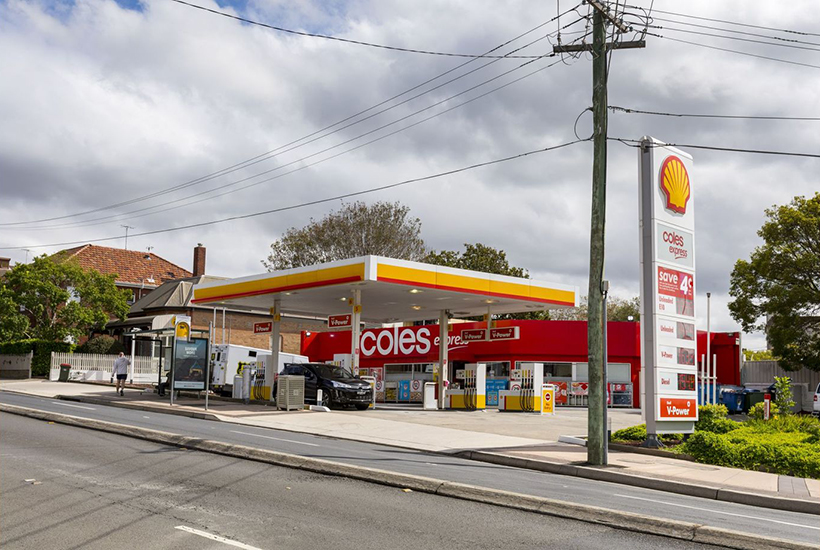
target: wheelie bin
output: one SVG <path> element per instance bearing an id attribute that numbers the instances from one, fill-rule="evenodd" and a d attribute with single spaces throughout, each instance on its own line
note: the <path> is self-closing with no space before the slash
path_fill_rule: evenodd
<path id="1" fill-rule="evenodd" d="M 61 382 L 67 382 L 69 381 L 71 365 L 69 364 L 61 364 L 60 369 L 58 381 Z"/>
<path id="2" fill-rule="evenodd" d="M 721 403 L 727 407 L 729 414 L 735 414 L 743 411 L 744 397 L 742 389 L 728 388 L 724 388 L 721 393 Z"/>

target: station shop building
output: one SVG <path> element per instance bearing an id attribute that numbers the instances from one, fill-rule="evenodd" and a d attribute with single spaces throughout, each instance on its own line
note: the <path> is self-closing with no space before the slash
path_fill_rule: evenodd
<path id="1" fill-rule="evenodd" d="M 498 390 L 513 389 L 514 379 L 513 371 L 530 362 L 544 363 L 544 380 L 557 386 L 557 405 L 586 405 L 588 385 L 587 344 L 587 322 L 578 321 L 499 320 L 494 323 L 497 328 L 516 327 L 517 339 L 482 341 L 467 341 L 461 337 L 462 331 L 486 328 L 485 322 L 451 324 L 448 338 L 449 357 L 447 379 L 458 385 L 458 372 L 471 363 L 485 363 L 487 367 L 487 407 L 497 405 Z M 439 353 L 439 324 L 368 329 L 362 331 L 360 343 L 359 374 L 376 377 L 377 382 L 377 402 L 421 402 L 424 382 L 435 382 Z M 608 327 L 608 377 L 611 405 L 619 407 L 640 407 L 640 324 L 636 322 L 609 322 Z M 340 361 L 350 350 L 350 331 L 322 332 L 304 331 L 302 335 L 301 353 L 318 362 Z M 717 384 L 740 384 L 740 333 L 711 333 L 711 353 L 717 357 Z M 706 351 L 706 332 L 698 332 L 698 364 Z"/>

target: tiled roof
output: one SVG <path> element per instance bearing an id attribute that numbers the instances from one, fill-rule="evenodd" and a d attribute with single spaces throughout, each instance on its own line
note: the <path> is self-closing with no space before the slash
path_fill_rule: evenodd
<path id="1" fill-rule="evenodd" d="M 191 272 L 152 253 L 134 250 L 128 250 L 98 246 L 89 244 L 57 252 L 52 257 L 58 261 L 72 259 L 76 261 L 85 269 L 94 269 L 104 274 L 116 274 L 118 283 L 158 285 L 169 280 L 192 277 Z M 153 283 L 148 280 L 153 279 Z"/>

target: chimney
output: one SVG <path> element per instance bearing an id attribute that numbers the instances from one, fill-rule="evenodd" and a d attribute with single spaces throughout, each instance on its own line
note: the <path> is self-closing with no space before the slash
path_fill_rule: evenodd
<path id="1" fill-rule="evenodd" d="M 199 242 L 194 249 L 193 264 L 193 276 L 200 276 L 205 274 L 206 254 L 206 248 Z"/>

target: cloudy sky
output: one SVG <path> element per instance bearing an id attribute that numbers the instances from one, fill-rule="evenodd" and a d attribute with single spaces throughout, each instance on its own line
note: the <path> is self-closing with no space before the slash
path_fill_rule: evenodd
<path id="1" fill-rule="evenodd" d="M 0 254 L 22 263 L 28 254 L 51 253 L 66 247 L 54 244 L 121 236 L 129 224 L 131 235 L 288 206 L 419 177 L 574 140 L 573 122 L 591 103 L 591 58 L 541 59 L 519 68 L 528 59 L 476 59 L 408 53 L 287 34 L 243 23 L 166 0 L 46 2 L 0 1 L 0 223 L 55 220 L 0 228 Z M 670 15 L 662 11 L 778 29 L 820 33 L 820 16 L 813 1 L 654 1 L 654 27 L 646 48 L 613 52 L 609 81 L 610 105 L 669 112 L 745 115 L 820 116 L 820 37 Z M 423 235 L 430 248 L 451 250 L 476 241 L 505 250 L 513 264 L 527 268 L 535 278 L 587 287 L 592 146 L 583 142 L 564 149 L 365 196 L 361 200 L 400 200 L 423 222 Z M 234 3 L 191 0 L 200 5 L 277 26 L 412 49 L 481 54 L 557 16 L 557 3 L 485 0 L 307 1 L 253 1 Z M 694 150 L 693 198 L 696 202 L 699 326 L 705 328 L 705 292 L 712 291 L 714 329 L 738 330 L 726 307 L 731 266 L 757 247 L 765 208 L 818 190 L 818 160 Z M 287 229 L 340 207 L 337 201 L 218 225 L 129 238 L 128 248 L 152 251 L 189 269 L 195 244 L 208 246 L 208 273 L 235 277 L 260 272 L 271 241 Z M 674 118 L 615 113 L 610 116 L 609 135 L 635 139 L 648 134 L 669 142 L 818 153 L 820 122 Z M 618 297 L 638 294 L 637 150 L 610 141 L 607 224 L 607 274 Z M 550 53 L 560 22 L 554 21 L 496 51 L 502 55 L 528 44 L 518 55 Z M 325 137 L 327 131 L 299 140 L 447 72 L 452 72 L 366 114 L 373 114 L 420 93 L 417 98 Z M 671 38 L 800 63 L 791 64 L 677 42 Z M 583 21 L 563 29 L 565 42 L 583 35 Z M 581 138 L 592 133 L 588 112 L 576 125 Z M 562 28 L 588 12 L 582 7 L 560 18 Z M 225 174 L 219 171 L 271 151 L 257 162 Z M 763 348 L 761 335 L 746 335 L 745 347 Z M 521 77 L 526 77 L 463 106 L 458 105 Z M 97 244 L 123 247 L 122 238 Z M 631 0 L 647 9 L 652 0 Z M 330 158 L 381 136 L 378 141 Z M 576 4 L 563 0 L 562 12 Z M 802 42 L 770 40 L 770 35 Z"/>

